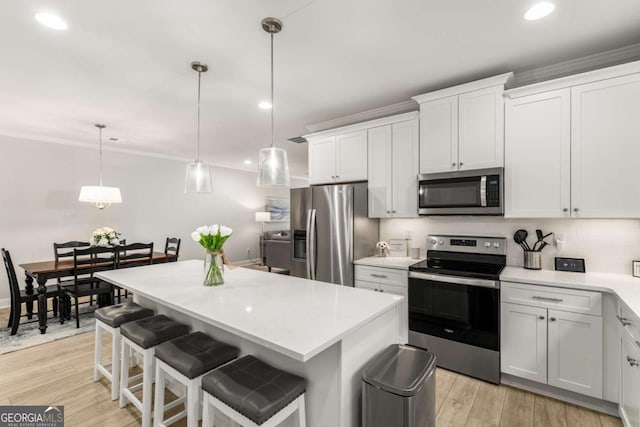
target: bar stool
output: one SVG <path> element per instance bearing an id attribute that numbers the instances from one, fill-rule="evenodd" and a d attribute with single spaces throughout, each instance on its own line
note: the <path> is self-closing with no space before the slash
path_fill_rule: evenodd
<path id="1" fill-rule="evenodd" d="M 121 384 L 119 406 L 123 409 L 130 401 L 141 413 L 142 427 L 150 427 L 152 412 L 152 386 L 154 379 L 155 347 L 164 342 L 188 334 L 188 327 L 173 320 L 164 315 L 157 315 L 148 318 L 123 324 L 121 328 L 122 340 L 122 351 Z M 143 373 L 129 378 L 129 355 L 131 349 L 142 355 L 143 359 Z M 138 399 L 134 394 L 142 388 L 142 400 Z M 130 387 L 130 383 L 139 380 L 142 376 L 142 382 Z"/>
<path id="2" fill-rule="evenodd" d="M 154 423 L 154 427 L 165 427 L 187 416 L 187 427 L 197 427 L 200 416 L 200 406 L 201 382 L 203 375 L 224 364 L 237 358 L 240 352 L 238 348 L 217 341 L 205 334 L 198 331 L 163 343 L 157 346 L 155 352 L 156 357 Z M 185 392 L 183 396 L 164 406 L 165 387 L 166 375 L 184 385 Z M 185 410 L 165 420 L 163 412 L 185 402 Z"/>
<path id="3" fill-rule="evenodd" d="M 227 364 L 202 377 L 203 401 L 203 427 L 213 427 L 213 407 L 244 427 L 275 427 L 296 411 L 298 411 L 297 423 L 299 427 L 306 427 L 305 412 L 305 397 L 306 383 L 305 379 L 273 367 L 253 356 L 249 355 Z"/>
<path id="4" fill-rule="evenodd" d="M 96 320 L 94 356 L 94 381 L 99 381 L 102 375 L 111 382 L 111 400 L 117 400 L 119 395 L 120 365 L 120 351 L 121 341 L 120 326 L 125 323 L 150 317 L 154 315 L 153 310 L 148 309 L 132 302 L 115 306 L 110 306 L 98 309 L 94 312 Z M 102 335 L 101 331 L 106 331 L 112 335 L 112 353 L 111 372 L 107 366 L 102 364 L 102 352 L 103 348 Z"/>

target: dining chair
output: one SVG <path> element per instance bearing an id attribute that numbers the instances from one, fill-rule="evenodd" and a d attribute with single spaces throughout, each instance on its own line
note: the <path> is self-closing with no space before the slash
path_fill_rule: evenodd
<path id="1" fill-rule="evenodd" d="M 134 243 L 127 245 L 128 244 L 121 245 L 116 248 L 118 252 L 117 263 L 116 268 L 129 268 L 147 265 L 151 265 L 153 261 L 153 250 L 154 244 L 152 243 L 144 244 L 146 243 Z M 117 295 L 118 303 L 121 304 L 121 292 L 122 288 L 114 285 L 114 286 L 117 291 Z M 128 290 L 125 290 L 125 298 L 128 298 Z"/>
<path id="2" fill-rule="evenodd" d="M 176 257 L 168 262 L 176 262 L 178 259 L 181 240 L 182 239 L 174 237 L 170 238 L 166 238 L 165 249 L 164 251 L 165 255 L 173 255 Z"/>
<path id="3" fill-rule="evenodd" d="M 74 280 L 72 285 L 62 286 L 68 296 L 74 299 L 76 326 L 79 329 L 79 298 L 95 295 L 97 297 L 99 306 L 105 306 L 113 303 L 113 287 L 112 285 L 94 277 L 93 273 L 114 269 L 117 263 L 117 255 L 116 248 L 98 247 L 91 247 L 86 249 L 74 249 L 73 263 L 74 261 L 73 276 Z"/>
<path id="4" fill-rule="evenodd" d="M 54 254 L 54 258 L 56 262 L 63 261 L 67 259 L 72 260 L 73 256 L 73 249 L 79 248 L 77 249 L 87 248 L 91 246 L 91 243 L 87 242 L 79 241 L 70 241 L 62 243 L 53 243 Z M 58 277 L 57 282 L 60 288 L 64 286 L 71 285 L 73 284 L 73 278 L 70 276 L 66 277 Z M 90 296 L 89 303 L 91 305 L 93 305 L 93 296 Z"/>
<path id="5" fill-rule="evenodd" d="M 38 302 L 38 293 L 27 294 L 25 290 L 20 289 L 12 260 L 9 252 L 3 248 L 0 249 L 7 274 L 9 283 L 11 303 L 9 320 L 8 325 L 11 329 L 11 335 L 16 335 L 22 315 L 22 304 L 28 302 Z M 45 299 L 53 298 L 52 304 L 54 317 L 60 313 L 60 322 L 64 323 L 64 315 L 65 311 L 64 306 L 64 292 L 56 285 L 50 285 L 46 287 Z"/>

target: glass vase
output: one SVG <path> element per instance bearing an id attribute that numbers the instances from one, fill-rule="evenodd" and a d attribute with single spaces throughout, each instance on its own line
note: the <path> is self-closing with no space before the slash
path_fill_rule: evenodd
<path id="1" fill-rule="evenodd" d="M 203 286 L 216 286 L 224 284 L 224 266 L 222 254 L 219 252 L 207 252 L 205 257 L 204 268 L 204 277 Z"/>

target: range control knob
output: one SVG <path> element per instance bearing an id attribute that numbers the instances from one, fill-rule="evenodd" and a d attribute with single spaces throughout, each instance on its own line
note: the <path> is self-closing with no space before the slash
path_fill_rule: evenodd
<path id="1" fill-rule="evenodd" d="M 493 246 L 495 247 L 493 248 L 498 248 L 500 247 L 500 243 L 498 242 L 494 242 Z"/>
<path id="2" fill-rule="evenodd" d="M 436 239 L 431 239 L 430 242 L 430 244 L 435 245 L 438 243 Z"/>
<path id="3" fill-rule="evenodd" d="M 484 242 L 484 246 L 488 248 L 491 247 L 491 243 L 489 242 Z"/>
<path id="4" fill-rule="evenodd" d="M 439 243 L 441 245 L 445 244 L 444 243 L 444 240 L 440 240 Z"/>

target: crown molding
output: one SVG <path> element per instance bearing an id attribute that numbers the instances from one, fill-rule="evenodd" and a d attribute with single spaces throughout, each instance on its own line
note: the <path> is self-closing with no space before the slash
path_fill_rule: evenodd
<path id="1" fill-rule="evenodd" d="M 356 123 L 364 122 L 385 117 L 418 110 L 418 106 L 415 101 L 411 100 L 405 101 L 385 106 L 329 120 L 312 124 L 306 125 L 306 128 L 312 135 L 321 131 L 342 127 Z"/>
<path id="2" fill-rule="evenodd" d="M 412 111 L 406 113 L 398 114 L 391 116 L 387 116 L 373 120 L 362 122 L 336 128 L 329 129 L 311 134 L 302 136 L 308 140 L 315 139 L 362 130 L 391 124 L 416 119 L 420 116 L 418 111 Z"/>
<path id="3" fill-rule="evenodd" d="M 491 87 L 498 86 L 504 87 L 509 85 L 514 76 L 512 72 L 510 72 L 491 77 L 441 89 L 412 97 L 418 104 L 444 98 Z"/>

